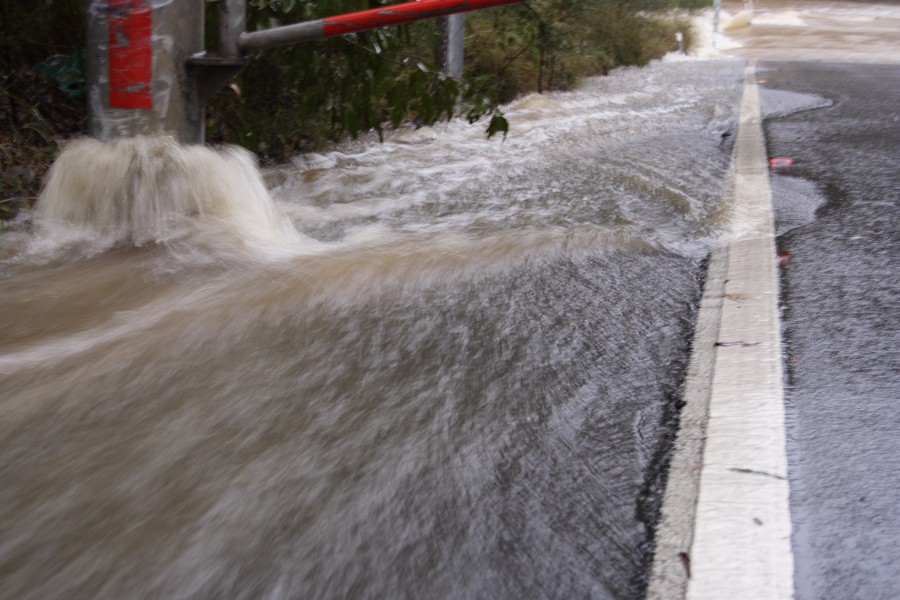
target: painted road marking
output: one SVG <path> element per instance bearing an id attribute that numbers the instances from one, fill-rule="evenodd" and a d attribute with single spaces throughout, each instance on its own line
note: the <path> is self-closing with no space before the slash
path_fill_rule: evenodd
<path id="1" fill-rule="evenodd" d="M 751 64 L 746 71 L 729 193 L 733 198 L 732 234 L 713 251 L 697 325 L 680 426 L 657 532 L 657 545 L 647 595 L 649 599 L 730 600 L 784 599 L 793 597 L 793 566 L 785 442 L 781 334 L 778 307 L 778 281 L 771 199 L 755 70 Z"/>

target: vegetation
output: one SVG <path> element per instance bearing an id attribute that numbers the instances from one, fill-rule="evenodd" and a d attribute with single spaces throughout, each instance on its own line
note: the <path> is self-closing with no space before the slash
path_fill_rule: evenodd
<path id="1" fill-rule="evenodd" d="M 29 208 L 35 199 L 44 173 L 56 156 L 60 140 L 83 132 L 85 125 L 84 81 L 81 60 L 84 37 L 82 28 L 78 26 L 83 20 L 84 4 L 78 0 L 27 2 L 0 0 L 0 124 L 0 220 L 8 220 L 22 207 Z"/>
<path id="2" fill-rule="evenodd" d="M 327 41 L 293 46 L 256 55 L 232 86 L 209 102 L 207 132 L 210 142 L 237 143 L 255 151 L 266 162 L 282 161 L 293 154 L 318 147 L 344 136 L 404 125 L 419 126 L 462 114 L 473 122 L 487 117 L 487 134 L 506 132 L 509 126 L 498 106 L 523 93 L 571 88 L 582 77 L 605 73 L 617 65 L 639 65 L 676 48 L 674 32 L 681 29 L 690 41 L 688 24 L 667 10 L 710 5 L 710 0 L 529 0 L 525 3 L 467 14 L 464 85 L 442 75 L 435 59 L 440 33 L 432 21 L 350 35 Z M 7 220 L 22 206 L 28 207 L 37 194 L 43 173 L 54 157 L 61 140 L 84 133 L 86 124 L 83 69 L 85 0 L 0 0 L 0 104 L 4 113 L 0 126 L 0 219 Z M 247 0 L 249 30 L 319 18 L 394 2 L 375 0 Z M 207 0 L 208 32 L 216 31 L 216 0 Z"/>

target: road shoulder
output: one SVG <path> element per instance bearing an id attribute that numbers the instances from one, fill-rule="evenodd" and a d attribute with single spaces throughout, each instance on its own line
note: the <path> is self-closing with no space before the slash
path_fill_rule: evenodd
<path id="1" fill-rule="evenodd" d="M 679 430 L 656 534 L 656 549 L 647 595 L 650 599 L 790 598 L 793 593 L 793 567 L 785 443 L 781 332 L 778 305 L 778 279 L 772 218 L 772 206 L 755 70 L 751 65 L 746 72 L 728 199 L 733 209 L 732 232 L 713 252 L 698 319 Z"/>

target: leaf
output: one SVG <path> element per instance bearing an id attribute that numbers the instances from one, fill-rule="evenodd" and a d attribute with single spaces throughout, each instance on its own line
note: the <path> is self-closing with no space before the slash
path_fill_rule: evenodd
<path id="1" fill-rule="evenodd" d="M 499 110 L 493 114 L 486 130 L 486 135 L 488 139 L 492 138 L 495 134 L 502 132 L 504 140 L 506 138 L 509 130 L 509 124 L 502 112 Z"/>

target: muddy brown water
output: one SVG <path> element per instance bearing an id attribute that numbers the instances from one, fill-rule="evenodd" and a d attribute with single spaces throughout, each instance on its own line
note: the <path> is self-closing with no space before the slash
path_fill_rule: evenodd
<path id="1" fill-rule="evenodd" d="M 181 148 L 167 141 L 140 139 L 103 147 L 87 142 L 69 146 L 32 224 L 0 236 L 0 595 L 11 598 L 408 598 L 631 597 L 640 594 L 663 461 L 669 443 L 705 258 L 725 219 L 720 195 L 728 166 L 743 65 L 738 61 L 692 61 L 621 70 L 570 93 L 524 98 L 506 109 L 515 129 L 506 141 L 484 139 L 481 127 L 458 122 L 392 134 L 384 144 L 364 139 L 260 175 L 244 152 Z"/>

